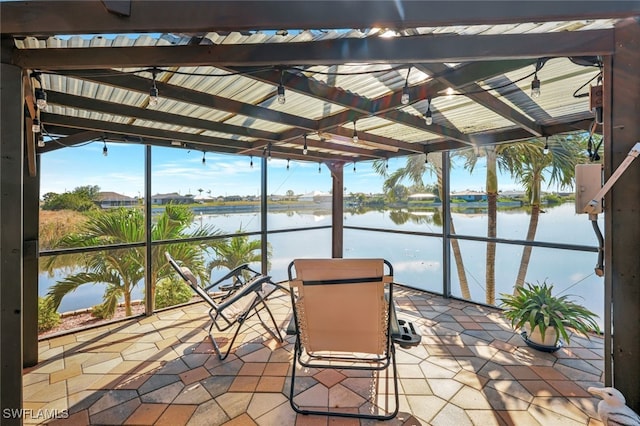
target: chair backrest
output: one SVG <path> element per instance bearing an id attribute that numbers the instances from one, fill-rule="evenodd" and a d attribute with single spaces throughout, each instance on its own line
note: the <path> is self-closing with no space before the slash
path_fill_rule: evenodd
<path id="1" fill-rule="evenodd" d="M 385 283 L 392 283 L 391 272 L 385 276 L 385 264 L 391 266 L 382 259 L 296 259 L 291 263 L 295 270 L 295 277 L 290 276 L 290 284 L 297 294 L 294 299 L 296 318 L 301 341 L 308 352 L 326 351 L 353 352 L 375 354 L 385 354 L 389 345 L 389 312 L 390 300 L 385 299 Z"/>
<path id="2" fill-rule="evenodd" d="M 196 277 L 188 267 L 184 266 L 180 266 L 172 257 L 168 252 L 165 252 L 165 256 L 169 263 L 184 281 L 204 300 L 210 305 L 216 309 L 218 305 L 205 290 L 198 285 L 198 281 Z"/>

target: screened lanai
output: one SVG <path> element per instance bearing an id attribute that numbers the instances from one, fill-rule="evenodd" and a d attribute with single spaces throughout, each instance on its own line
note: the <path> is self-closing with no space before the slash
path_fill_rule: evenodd
<path id="1" fill-rule="evenodd" d="M 167 2 L 105 1 L 1 2 L 2 62 L 2 111 L 0 184 L 2 377 L 0 384 L 2 406 L 21 407 L 22 366 L 37 364 L 38 215 L 41 164 L 49 153 L 91 141 L 142 146 L 145 153 L 145 178 L 151 182 L 151 149 L 157 147 L 241 156 L 261 164 L 261 214 L 267 215 L 268 158 L 320 164 L 330 170 L 332 182 L 331 257 L 344 257 L 344 241 L 351 231 L 344 221 L 344 170 L 359 163 L 429 154 L 448 165 L 451 153 L 470 147 L 478 149 L 516 141 L 540 140 L 579 131 L 601 135 L 604 179 L 608 179 L 639 140 L 640 46 L 640 2 L 488 2 L 350 1 Z M 607 194 L 604 205 L 605 383 L 623 391 L 629 405 L 639 411 L 638 369 L 640 302 L 638 253 L 640 234 L 638 223 L 640 167 L 633 163 Z M 451 296 L 453 267 L 449 249 L 455 234 L 445 225 L 441 237 L 443 252 L 442 295 Z M 264 219 L 258 233 L 265 254 L 270 230 Z M 478 241 L 526 245 L 531 243 L 479 236 Z M 143 196 L 148 214 L 151 208 L 151 185 L 147 182 Z M 47 130 L 43 138 L 31 130 L 35 122 Z M 141 244 L 149 249 L 154 243 L 149 237 Z M 36 107 L 45 96 L 47 108 Z"/>

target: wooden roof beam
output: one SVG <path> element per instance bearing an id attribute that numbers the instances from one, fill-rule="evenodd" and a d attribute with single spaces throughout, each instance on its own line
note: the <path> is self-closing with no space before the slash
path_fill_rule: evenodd
<path id="1" fill-rule="evenodd" d="M 368 63 L 385 63 L 459 62 L 552 57 L 608 55 L 614 52 L 613 30 L 599 30 L 517 34 L 471 35 L 430 35 L 392 38 L 347 38 L 319 41 L 292 43 L 237 44 L 119 47 L 20 49 L 14 49 L 10 62 L 23 68 L 57 70 L 71 70 L 132 67 L 213 66 L 227 67 L 236 66 L 273 66 L 332 65 L 357 62 Z"/>
<path id="2" fill-rule="evenodd" d="M 404 1 L 316 1 L 310 2 L 288 1 L 225 1 L 207 2 L 190 0 L 180 2 L 180 13 L 176 13 L 175 4 L 164 2 L 132 1 L 127 14 L 109 12 L 101 1 L 39 1 L 1 2 L 0 27 L 3 34 L 28 35 L 166 32 L 185 33 L 216 31 L 234 31 L 318 28 L 329 29 L 388 27 L 397 29 L 454 25 L 485 25 L 607 18 L 621 18 L 640 15 L 640 3 L 628 1 L 581 2 L 578 8 L 574 1 L 545 2 L 543 7 L 536 1 L 505 2 L 501 1 Z"/>

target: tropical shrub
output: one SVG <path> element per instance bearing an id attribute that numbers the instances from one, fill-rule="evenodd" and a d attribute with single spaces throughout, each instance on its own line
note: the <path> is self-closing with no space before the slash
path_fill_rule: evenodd
<path id="1" fill-rule="evenodd" d="M 156 300 L 155 298 L 156 308 L 160 309 L 188 302 L 192 299 L 193 294 L 190 287 L 180 279 L 172 277 L 161 279 L 161 281 L 156 285 Z"/>
<path id="2" fill-rule="evenodd" d="M 61 320 L 60 314 L 56 310 L 50 298 L 38 297 L 38 332 L 44 332 L 49 330 L 55 327 L 60 324 Z"/>

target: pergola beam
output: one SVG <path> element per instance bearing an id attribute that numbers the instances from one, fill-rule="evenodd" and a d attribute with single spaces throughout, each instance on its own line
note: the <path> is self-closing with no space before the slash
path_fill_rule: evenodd
<path id="1" fill-rule="evenodd" d="M 485 90 L 479 85 L 475 83 L 471 83 L 466 86 L 464 91 L 466 97 L 516 124 L 536 136 L 542 135 L 540 126 L 519 112 Z M 445 72 L 449 68 L 443 64 L 428 65 L 430 66 L 418 65 L 415 67 L 428 74 L 445 74 L 435 78 L 439 81 L 450 86 L 455 86 L 453 82 L 447 79 Z"/>
<path id="2" fill-rule="evenodd" d="M 543 8 L 538 1 L 505 2 L 501 1 L 404 1 L 316 1 L 310 2 L 288 1 L 218 1 L 214 2 L 180 1 L 179 14 L 172 2 L 131 1 L 128 14 L 110 13 L 99 0 L 85 1 L 39 1 L 3 2 L 0 25 L 2 32 L 17 35 L 164 32 L 183 33 L 218 31 L 240 31 L 317 28 L 330 29 L 359 28 L 407 28 L 455 25 L 489 25 L 528 22 L 546 22 L 576 19 L 577 7 L 574 1 L 545 2 Z M 621 1 L 587 2 L 579 3 L 579 19 L 619 18 L 640 15 L 639 2 Z"/>
<path id="3" fill-rule="evenodd" d="M 207 120 L 155 110 L 142 108 L 119 103 L 103 101 L 97 99 L 51 91 L 47 91 L 48 103 L 75 108 L 82 110 L 95 111 L 107 114 L 118 115 L 138 119 L 158 122 L 177 126 L 181 126 L 253 138 L 265 139 L 275 141 L 279 139 L 279 134 L 271 132 Z"/>
<path id="4" fill-rule="evenodd" d="M 166 83 L 156 82 L 161 97 L 202 106 L 217 110 L 282 124 L 314 131 L 319 127 L 317 121 L 294 115 L 276 111 L 271 109 L 242 102 Z M 109 76 L 105 76 L 105 70 L 84 70 L 79 77 L 72 72 L 61 72 L 59 74 L 120 88 L 148 94 L 152 80 L 124 73 L 119 73 L 114 70 L 109 70 Z"/>
<path id="5" fill-rule="evenodd" d="M 333 65 L 353 62 L 376 63 L 464 62 L 480 60 L 497 60 L 527 58 L 607 55 L 614 51 L 613 30 L 600 30 L 552 32 L 548 33 L 476 35 L 432 35 L 390 38 L 344 38 L 321 41 L 288 43 L 237 44 L 166 46 L 71 48 L 15 49 L 12 56 L 12 63 L 23 68 L 58 70 L 69 70 L 134 67 L 209 66 L 270 66 Z"/>
<path id="6" fill-rule="evenodd" d="M 246 149 L 252 147 L 252 143 L 237 140 L 204 136 L 199 134 L 179 132 L 134 125 L 116 123 L 99 120 L 94 120 L 76 117 L 71 117 L 49 113 L 43 113 L 41 119 L 43 123 L 59 126 L 104 132 L 116 133 L 144 138 L 148 137 L 170 141 L 176 141 L 188 143 L 194 143 L 200 145 L 199 149 L 210 148 L 209 150 L 223 148 Z"/>

